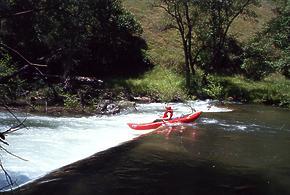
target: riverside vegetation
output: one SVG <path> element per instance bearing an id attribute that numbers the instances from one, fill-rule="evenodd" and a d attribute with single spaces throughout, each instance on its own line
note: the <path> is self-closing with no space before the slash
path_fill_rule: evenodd
<path id="1" fill-rule="evenodd" d="M 272 1 L 239 1 L 235 4 L 229 4 L 225 1 L 202 1 L 195 4 L 190 1 L 157 1 L 139 0 L 109 1 L 102 0 L 96 3 L 90 0 L 76 1 L 71 0 L 50 2 L 25 0 L 25 3 L 11 0 L 0 4 L 1 28 L 1 59 L 0 64 L 1 98 L 8 104 L 19 107 L 23 105 L 31 110 L 44 111 L 44 103 L 35 103 L 40 99 L 44 100 L 45 106 L 65 108 L 69 113 L 71 110 L 89 113 L 95 112 L 99 105 L 107 101 L 133 100 L 137 96 L 148 96 L 153 101 L 182 101 L 188 99 L 206 99 L 232 100 L 252 103 L 262 103 L 290 108 L 289 53 L 289 10 L 289 1 L 280 0 Z M 27 63 L 22 57 L 46 66 L 21 70 Z M 174 7 L 188 23 L 178 23 L 177 19 L 169 15 Z M 185 25 L 182 31 L 176 29 L 176 24 Z M 228 13 L 233 18 L 225 18 Z M 162 9 L 167 5 L 167 9 Z"/>
<path id="2" fill-rule="evenodd" d="M 133 90 L 138 93 L 150 95 L 154 94 L 166 101 L 171 101 L 176 99 L 197 98 L 208 98 L 224 100 L 227 99 L 241 101 L 251 103 L 262 103 L 280 106 L 289 107 L 290 98 L 289 63 L 289 31 L 289 2 L 285 1 L 260 1 L 258 6 L 251 5 L 249 9 L 253 11 L 255 17 L 245 19 L 244 16 L 237 17 L 230 27 L 228 36 L 234 39 L 234 45 L 228 45 L 229 55 L 232 59 L 229 63 L 233 66 L 238 66 L 240 70 L 231 72 L 227 74 L 215 69 L 208 74 L 200 65 L 191 77 L 192 82 L 190 88 L 185 88 L 185 79 L 179 68 L 183 64 L 182 51 L 178 33 L 173 29 L 168 29 L 168 19 L 164 17 L 164 13 L 159 9 L 151 9 L 147 1 L 134 1 L 126 0 L 125 4 L 136 16 L 140 20 L 144 30 L 143 36 L 148 40 L 149 48 L 147 52 L 151 60 L 158 64 L 152 71 L 146 73 L 142 78 L 130 79 L 126 81 Z M 205 63 L 200 56 L 201 60 L 200 64 Z M 226 69 L 227 65 L 220 69 Z"/>

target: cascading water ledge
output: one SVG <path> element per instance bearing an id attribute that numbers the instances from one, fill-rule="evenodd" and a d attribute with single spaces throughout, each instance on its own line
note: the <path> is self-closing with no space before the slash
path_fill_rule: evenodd
<path id="1" fill-rule="evenodd" d="M 14 185 L 20 185 L 24 183 L 35 179 L 56 169 L 92 155 L 96 153 L 113 147 L 142 135 L 153 131 L 141 131 L 137 132 L 130 129 L 127 125 L 128 122 L 132 122 L 139 123 L 151 121 L 161 116 L 164 111 L 165 103 L 154 103 L 150 104 L 137 104 L 137 111 L 111 116 L 100 116 L 75 118 L 67 117 L 56 117 L 38 116 L 32 115 L 28 117 L 25 124 L 29 129 L 23 129 L 7 136 L 7 141 L 10 145 L 5 148 L 14 154 L 28 160 L 23 161 L 2 151 L 1 160 L 3 165 L 11 177 L 12 181 L 16 181 Z M 191 112 L 190 106 L 200 111 L 207 112 L 229 112 L 229 109 L 212 106 L 214 102 L 208 101 L 191 101 L 185 104 L 183 103 L 170 103 L 174 109 L 174 115 L 179 116 L 183 114 L 187 114 Z M 14 122 L 13 117 L 6 113 L 0 113 L 0 128 L 4 129 Z M 0 178 L 0 188 L 7 185 L 6 179 L 3 173 Z M 19 113 L 20 120 L 24 119 L 26 115 Z"/>

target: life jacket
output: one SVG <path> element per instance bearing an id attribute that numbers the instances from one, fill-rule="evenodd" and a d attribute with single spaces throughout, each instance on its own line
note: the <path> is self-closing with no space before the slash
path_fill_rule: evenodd
<path id="1" fill-rule="evenodd" d="M 171 109 L 167 109 L 164 114 L 163 117 L 164 118 L 168 118 L 168 113 L 169 115 L 169 119 L 171 119 L 173 115 L 173 110 Z"/>

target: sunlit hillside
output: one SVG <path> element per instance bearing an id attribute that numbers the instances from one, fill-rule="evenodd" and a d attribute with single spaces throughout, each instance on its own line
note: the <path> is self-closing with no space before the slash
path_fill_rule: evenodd
<path id="1" fill-rule="evenodd" d="M 161 9 L 153 8 L 150 4 L 148 0 L 123 0 L 123 5 L 136 16 L 137 20 L 141 23 L 144 31 L 143 36 L 147 42 L 149 46 L 148 54 L 149 54 L 151 60 L 156 64 L 164 66 L 169 66 L 173 65 L 180 66 L 182 63 L 182 50 L 178 35 L 175 30 L 168 30 L 164 31 L 162 27 L 164 22 L 164 13 Z M 270 20 L 274 16 L 273 7 L 268 1 L 262 2 L 260 7 L 255 7 L 252 9 L 256 12 L 257 18 L 253 19 L 245 19 L 241 17 L 236 20 L 233 24 L 230 30 L 230 34 L 235 36 L 242 42 L 247 40 L 255 35 L 255 33 L 263 29 L 263 25 Z"/>

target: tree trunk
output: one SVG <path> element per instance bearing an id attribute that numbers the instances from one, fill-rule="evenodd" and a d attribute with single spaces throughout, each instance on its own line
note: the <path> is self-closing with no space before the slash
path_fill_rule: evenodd
<path id="1" fill-rule="evenodd" d="M 186 83 L 184 84 L 186 84 L 186 88 L 190 88 L 190 57 L 186 41 L 185 40 L 184 38 L 183 42 L 184 56 L 185 62 L 184 67 L 185 79 Z"/>
<path id="2" fill-rule="evenodd" d="M 192 48 L 192 32 L 193 26 L 192 21 L 189 14 L 189 6 L 187 0 L 184 5 L 185 7 L 185 12 L 187 23 L 188 31 L 186 37 L 186 45 L 188 57 L 189 62 L 189 66 L 188 67 L 190 68 L 189 71 L 189 73 L 191 68 L 192 75 L 196 74 L 195 73 L 194 64 L 193 65 Z"/>

